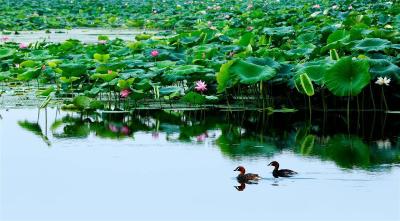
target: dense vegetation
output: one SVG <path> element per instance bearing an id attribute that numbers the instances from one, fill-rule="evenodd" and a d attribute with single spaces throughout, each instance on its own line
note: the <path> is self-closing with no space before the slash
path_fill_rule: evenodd
<path id="1" fill-rule="evenodd" d="M 39 96 L 75 97 L 72 102 L 65 107 L 87 109 L 104 108 L 104 103 L 98 100 L 107 100 L 110 106 L 127 107 L 144 105 L 154 101 L 170 105 L 181 103 L 192 105 L 206 105 L 227 104 L 232 107 L 261 108 L 302 107 L 307 105 L 323 109 L 341 107 L 364 109 L 399 109 L 400 59 L 400 3 L 386 1 L 189 1 L 125 1 L 121 0 L 105 1 L 3 1 L 0 5 L 0 29 L 4 30 L 0 49 L 0 82 L 37 82 Z M 71 40 L 61 43 L 38 42 L 30 45 L 12 43 L 7 37 L 8 32 L 27 29 L 70 28 L 68 27 L 134 27 L 165 30 L 165 37 L 153 36 L 144 33 L 127 42 L 119 39 L 109 40 L 107 36 L 99 36 L 98 44 L 85 44 L 77 40 Z"/>

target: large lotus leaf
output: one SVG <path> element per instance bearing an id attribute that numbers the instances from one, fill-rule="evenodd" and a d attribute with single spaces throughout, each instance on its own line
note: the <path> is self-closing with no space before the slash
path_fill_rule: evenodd
<path id="1" fill-rule="evenodd" d="M 345 41 L 350 39 L 350 35 L 348 31 L 344 30 L 336 30 L 336 31 L 330 34 L 327 39 L 327 43 L 330 44 L 337 41 Z"/>
<path id="2" fill-rule="evenodd" d="M 168 74 L 181 75 L 187 75 L 195 73 L 205 73 L 214 71 L 211 69 L 209 69 L 199 65 L 181 65 L 183 66 L 178 66 L 173 69 L 172 70 L 168 72 Z"/>
<path id="3" fill-rule="evenodd" d="M 62 75 L 68 77 L 72 76 L 79 77 L 84 74 L 86 74 L 87 66 L 83 64 L 77 64 L 72 63 L 68 64 L 62 64 L 58 67 L 63 71 L 62 74 Z"/>
<path id="4" fill-rule="evenodd" d="M 334 95 L 339 96 L 355 96 L 359 94 L 365 86 L 369 84 L 371 78 L 370 74 L 368 70 L 369 68 L 368 61 L 364 60 L 354 60 L 350 57 L 343 57 L 327 71 L 324 75 L 324 79 L 327 87 Z"/>
<path id="5" fill-rule="evenodd" d="M 235 60 L 231 60 L 226 63 L 222 65 L 221 64 L 220 70 L 216 75 L 216 79 L 218 84 L 217 89 L 218 93 L 220 93 L 224 91 L 225 89 L 230 87 L 234 85 L 237 81 L 237 80 L 232 78 L 230 74 L 229 70 L 233 63 L 235 63 Z"/>
<path id="6" fill-rule="evenodd" d="M 14 49 L 6 48 L 0 48 L 0 59 L 6 58 L 11 56 L 14 55 L 15 51 Z"/>
<path id="7" fill-rule="evenodd" d="M 276 70 L 268 66 L 262 66 L 251 63 L 241 60 L 237 60 L 235 63 L 230 66 L 229 70 L 231 74 L 238 76 L 240 82 L 244 84 L 252 84 L 263 81 L 266 81 L 270 79 L 276 75 Z"/>
<path id="8" fill-rule="evenodd" d="M 324 60 L 320 60 L 322 61 L 310 62 L 305 64 L 301 66 L 300 67 L 297 72 L 298 75 L 303 73 L 307 73 L 308 76 L 311 80 L 320 85 L 324 83 L 323 80 L 324 73 L 325 73 L 331 64 Z"/>
<path id="9" fill-rule="evenodd" d="M 357 42 L 357 43 L 353 48 L 353 49 L 363 51 L 369 52 L 374 51 L 381 51 L 389 47 L 390 47 L 391 42 L 387 40 L 378 38 L 367 38 Z"/>
<path id="10" fill-rule="evenodd" d="M 207 101 L 206 100 L 205 96 L 202 95 L 195 92 L 190 92 L 180 99 L 184 102 L 192 104 L 203 104 Z"/>
<path id="11" fill-rule="evenodd" d="M 160 95 L 169 95 L 173 93 L 179 92 L 183 89 L 181 87 L 173 86 L 169 86 L 165 87 L 161 87 L 159 90 Z"/>
<path id="12" fill-rule="evenodd" d="M 400 81 L 400 69 L 399 67 L 388 60 L 384 59 L 368 59 L 369 62 L 371 67 L 370 70 L 370 71 L 374 78 L 381 76 L 384 77 L 384 76 L 388 76 L 397 80 Z"/>
<path id="13" fill-rule="evenodd" d="M 279 69 L 281 66 L 281 64 L 280 63 L 276 61 L 271 58 L 267 57 L 258 58 L 256 57 L 248 57 L 246 60 L 246 61 L 257 65 L 264 66 L 268 66 L 275 69 Z"/>
<path id="14" fill-rule="evenodd" d="M 27 60 L 25 61 L 24 61 L 20 63 L 20 67 L 24 68 L 25 67 L 29 68 L 33 68 L 39 65 L 39 63 L 32 60 Z"/>
<path id="15" fill-rule="evenodd" d="M 109 74 L 108 73 L 106 74 L 101 74 L 97 73 L 90 76 L 91 79 L 101 79 L 107 82 L 108 82 L 112 80 L 118 76 L 118 74 L 114 72 Z"/>
<path id="16" fill-rule="evenodd" d="M 250 32 L 246 32 L 248 33 L 243 34 L 239 40 L 238 40 L 237 44 L 241 46 L 246 47 L 250 44 L 251 44 L 252 41 L 254 37 L 254 34 Z"/>
<path id="17" fill-rule="evenodd" d="M 284 26 L 280 27 L 267 27 L 263 29 L 263 32 L 268 35 L 273 36 L 286 36 L 291 34 L 295 32 L 294 31 L 293 27 L 289 26 Z"/>
<path id="18" fill-rule="evenodd" d="M 23 81 L 29 81 L 33 79 L 38 77 L 40 74 L 40 69 L 30 69 L 26 71 L 21 74 L 20 73 L 17 77 L 18 80 Z"/>
<path id="19" fill-rule="evenodd" d="M 82 96 L 78 96 L 73 99 L 73 104 L 78 108 L 82 110 L 99 109 L 101 109 L 105 106 L 100 101 L 94 100 L 93 99 L 86 96 L 80 95 Z"/>

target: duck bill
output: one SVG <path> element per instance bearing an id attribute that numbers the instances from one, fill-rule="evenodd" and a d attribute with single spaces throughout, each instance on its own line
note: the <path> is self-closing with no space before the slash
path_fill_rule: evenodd
<path id="1" fill-rule="evenodd" d="M 272 163 L 269 163 L 268 166 L 272 166 Z"/>

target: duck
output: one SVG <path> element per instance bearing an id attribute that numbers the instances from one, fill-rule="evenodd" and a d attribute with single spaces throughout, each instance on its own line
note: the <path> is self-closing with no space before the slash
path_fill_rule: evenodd
<path id="1" fill-rule="evenodd" d="M 246 171 L 244 167 L 243 166 L 239 166 L 233 171 L 238 171 L 240 172 L 238 176 L 236 177 L 239 183 L 249 183 L 256 182 L 262 178 L 257 174 L 249 173 L 245 174 Z"/>
<path id="2" fill-rule="evenodd" d="M 267 165 L 269 166 L 273 166 L 275 167 L 272 173 L 273 177 L 277 178 L 282 177 L 291 177 L 297 174 L 298 173 L 294 171 L 289 169 L 280 169 L 279 171 L 279 163 L 276 161 L 273 161 Z"/>

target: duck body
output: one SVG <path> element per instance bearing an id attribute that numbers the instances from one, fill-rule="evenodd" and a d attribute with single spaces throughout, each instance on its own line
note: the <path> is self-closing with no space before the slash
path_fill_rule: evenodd
<path id="1" fill-rule="evenodd" d="M 245 173 L 245 168 L 241 166 L 239 166 L 233 171 L 238 171 L 240 172 L 238 176 L 236 177 L 239 183 L 247 183 L 256 182 L 262 178 L 257 174 L 251 173 Z"/>
<path id="2" fill-rule="evenodd" d="M 272 173 L 273 177 L 277 178 L 282 177 L 291 177 L 297 174 L 298 173 L 294 171 L 289 169 L 280 169 L 279 171 L 279 163 L 276 161 L 274 161 L 270 163 L 269 166 L 273 166 L 275 167 Z"/>

